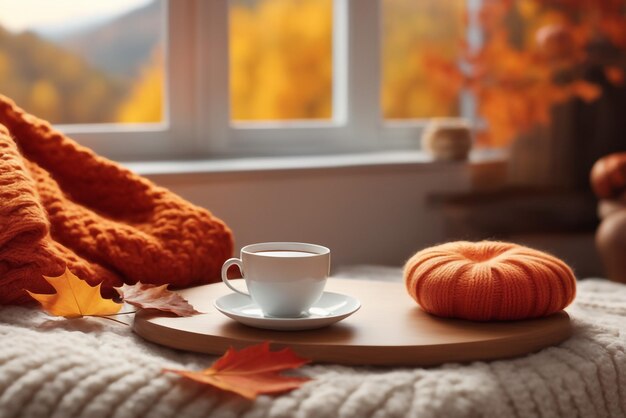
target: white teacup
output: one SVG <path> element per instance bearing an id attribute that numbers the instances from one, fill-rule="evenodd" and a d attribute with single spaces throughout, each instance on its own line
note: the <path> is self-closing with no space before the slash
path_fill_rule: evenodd
<path id="1" fill-rule="evenodd" d="M 241 249 L 241 258 L 232 258 L 226 261 L 222 267 L 221 276 L 225 284 L 234 291 L 251 297 L 259 306 L 265 315 L 276 317 L 298 317 L 308 310 L 312 305 L 320 299 L 329 274 L 330 264 L 330 250 L 325 247 L 312 244 L 292 242 L 270 242 L 247 245 Z M 230 265 L 238 265 L 247 286 L 248 292 L 237 289 L 228 281 L 227 272 Z"/>

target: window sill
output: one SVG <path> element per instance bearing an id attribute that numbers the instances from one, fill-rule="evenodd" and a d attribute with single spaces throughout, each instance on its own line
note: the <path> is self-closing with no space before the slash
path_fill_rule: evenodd
<path id="1" fill-rule="evenodd" d="M 437 161 L 424 151 L 414 150 L 403 151 L 383 151 L 367 153 L 336 154 L 330 155 L 232 158 L 193 160 L 155 161 L 145 162 L 123 162 L 124 165 L 139 174 L 152 177 L 166 175 L 241 173 L 307 171 L 365 168 L 370 169 L 378 167 L 385 168 L 410 169 L 431 169 L 465 165 L 476 166 L 484 164 L 503 163 L 507 161 L 506 153 L 501 150 L 478 150 L 472 152 L 468 161 L 459 161 L 453 162 Z"/>

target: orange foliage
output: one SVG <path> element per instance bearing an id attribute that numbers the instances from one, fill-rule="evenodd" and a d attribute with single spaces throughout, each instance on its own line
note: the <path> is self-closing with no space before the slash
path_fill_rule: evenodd
<path id="1" fill-rule="evenodd" d="M 607 81 L 619 86 L 623 81 L 623 60 L 626 49 L 626 0 L 611 0 L 595 2 L 584 0 L 484 0 L 479 15 L 484 41 L 478 52 L 466 51 L 466 63 L 470 70 L 464 73 L 446 57 L 440 53 L 431 59 L 433 74 L 452 74 L 463 81 L 457 86 L 470 89 L 476 96 L 479 114 L 488 124 L 488 130 L 482 133 L 481 140 L 484 145 L 506 145 L 519 135 L 530 130 L 537 125 L 549 123 L 552 108 L 557 104 L 576 98 L 586 101 L 596 100 L 602 93 L 602 87 L 590 81 L 589 74 L 593 68 L 603 68 Z M 446 94 L 450 94 L 450 84 L 442 82 L 434 75 L 431 79 Z"/>

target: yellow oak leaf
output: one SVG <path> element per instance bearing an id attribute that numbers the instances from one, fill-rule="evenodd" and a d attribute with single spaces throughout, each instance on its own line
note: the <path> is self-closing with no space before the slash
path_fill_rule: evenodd
<path id="1" fill-rule="evenodd" d="M 117 303 L 110 299 L 106 299 L 101 296 L 100 290 L 101 284 L 92 287 L 85 281 L 79 278 L 67 269 L 61 276 L 55 277 L 42 276 L 57 292 L 53 294 L 38 294 L 28 291 L 29 295 L 41 304 L 43 309 L 50 314 L 56 316 L 62 316 L 66 318 L 76 318 L 84 316 L 99 316 L 112 315 L 118 313 L 122 306 L 122 304 Z"/>

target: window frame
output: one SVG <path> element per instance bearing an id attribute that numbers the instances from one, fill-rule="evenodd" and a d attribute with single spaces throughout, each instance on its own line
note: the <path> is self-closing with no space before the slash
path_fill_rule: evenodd
<path id="1" fill-rule="evenodd" d="M 166 75 L 163 88 L 163 121 L 155 123 L 136 123 L 62 124 L 54 126 L 81 144 L 107 157 L 119 160 L 153 160 L 167 158 L 183 158 L 193 154 L 197 148 L 196 144 L 197 136 L 195 124 L 196 119 L 194 101 L 195 61 L 193 48 L 184 47 L 194 42 L 194 27 L 187 23 L 195 18 L 193 2 L 188 0 L 176 1 L 165 0 L 162 29 L 163 59 Z"/>
<path id="2" fill-rule="evenodd" d="M 210 140 L 205 142 L 204 151 L 213 155 L 237 156 L 242 155 L 304 155 L 324 153 L 387 150 L 394 149 L 419 148 L 421 134 L 428 120 L 388 121 L 383 120 L 380 99 L 381 67 L 381 0 L 333 0 L 333 118 L 328 121 L 249 122 L 231 122 L 230 117 L 228 66 L 228 1 L 200 2 L 197 24 L 201 31 L 198 41 L 200 66 L 207 71 L 200 71 L 200 113 L 208 116 L 202 121 L 199 131 L 207 134 Z"/>
<path id="3" fill-rule="evenodd" d="M 328 121 L 230 122 L 228 19 L 229 0 L 163 0 L 165 11 L 163 30 L 164 60 L 166 79 L 164 89 L 164 122 L 152 124 L 111 124 L 57 125 L 60 129 L 84 145 L 107 157 L 128 161 L 286 155 L 305 155 L 407 149 L 420 149 L 420 137 L 429 119 L 390 121 L 383 120 L 380 98 L 382 35 L 381 0 L 333 0 L 333 118 Z M 481 0 L 468 0 L 469 5 Z M 447 118 L 451 120 L 468 118 Z"/>

